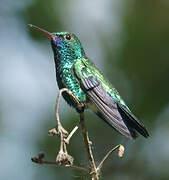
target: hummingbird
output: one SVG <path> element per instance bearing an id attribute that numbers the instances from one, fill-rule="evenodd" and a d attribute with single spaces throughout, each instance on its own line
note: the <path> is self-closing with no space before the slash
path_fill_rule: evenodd
<path id="1" fill-rule="evenodd" d="M 67 32 L 61 32 L 51 33 L 43 29 L 33 25 L 29 24 L 29 26 L 41 32 L 47 36 L 50 40 L 54 55 L 54 59 L 56 71 L 56 78 L 58 85 L 59 89 L 65 88 L 69 89 L 78 100 L 78 101 L 84 105 L 83 111 L 86 109 L 90 109 L 99 117 L 103 120 L 109 125 L 117 131 L 123 135 L 131 139 L 135 139 L 139 133 L 146 138 L 150 135 L 149 134 L 145 127 L 133 114 L 129 108 L 121 97 L 118 92 L 109 82 L 104 76 L 102 72 L 92 63 L 86 55 L 82 45 L 78 38 L 75 34 Z M 79 107 L 77 102 L 66 91 L 62 95 L 66 102 L 71 106 L 76 109 L 79 114 L 83 110 Z"/>

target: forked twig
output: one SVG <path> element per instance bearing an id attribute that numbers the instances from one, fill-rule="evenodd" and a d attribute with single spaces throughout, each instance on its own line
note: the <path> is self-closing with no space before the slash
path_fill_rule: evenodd
<path id="1" fill-rule="evenodd" d="M 73 163 L 73 157 L 68 154 L 67 151 L 66 144 L 68 144 L 71 138 L 78 128 L 78 126 L 73 129 L 69 135 L 68 134 L 67 130 L 64 129 L 60 121 L 59 114 L 59 106 L 60 98 L 63 92 L 67 92 L 70 96 L 72 96 L 76 103 L 79 104 L 80 104 L 79 100 L 76 97 L 69 89 L 65 88 L 64 88 L 60 90 L 59 91 L 56 101 L 56 116 L 57 124 L 57 128 L 52 128 L 54 129 L 49 130 L 49 134 L 53 134 L 54 135 L 56 134 L 60 136 L 60 149 L 56 159 L 56 163 L 57 162 L 61 164 L 65 164 L 63 163 L 67 162 L 72 165 Z"/>
<path id="2" fill-rule="evenodd" d="M 113 152 L 117 149 L 119 150 L 118 153 L 118 157 L 122 157 L 124 152 L 124 148 L 123 145 L 118 145 L 110 150 L 104 157 L 101 161 L 97 167 L 96 166 L 93 155 L 91 147 L 91 142 L 89 139 L 87 129 L 85 124 L 84 115 L 84 104 L 80 103 L 78 99 L 76 97 L 69 89 L 65 88 L 64 88 L 59 91 L 56 101 L 56 113 L 57 127 L 50 130 L 49 130 L 48 134 L 51 135 L 56 135 L 60 136 L 60 149 L 58 154 L 56 158 L 56 162 L 45 161 L 43 160 L 44 156 L 44 153 L 39 153 L 38 157 L 36 157 L 32 158 L 32 162 L 43 164 L 53 165 L 66 167 L 76 169 L 83 172 L 90 174 L 92 178 L 92 180 L 99 180 L 99 177 L 101 169 L 103 165 L 103 164 Z M 80 123 L 82 131 L 83 138 L 85 145 L 85 147 L 87 154 L 90 167 L 90 170 L 86 168 L 74 165 L 73 164 L 73 157 L 68 154 L 66 145 L 68 145 L 73 134 L 78 130 L 79 126 L 80 125 L 75 126 L 71 132 L 69 134 L 63 127 L 60 121 L 59 114 L 59 106 L 60 98 L 63 92 L 67 92 L 70 96 L 72 96 L 75 101 L 80 108 L 81 109 L 80 114 Z"/>

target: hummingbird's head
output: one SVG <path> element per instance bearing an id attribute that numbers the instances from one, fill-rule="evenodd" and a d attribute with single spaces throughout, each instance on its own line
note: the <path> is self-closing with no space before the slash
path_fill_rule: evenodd
<path id="1" fill-rule="evenodd" d="M 55 37 L 51 39 L 51 44 L 53 49 L 54 55 L 58 56 L 58 57 L 62 56 L 61 57 L 67 56 L 74 58 L 72 59 L 77 59 L 82 57 L 84 55 L 84 51 L 82 46 L 79 40 L 73 33 L 65 32 L 59 32 L 51 34 L 55 36 Z"/>
<path id="2" fill-rule="evenodd" d="M 79 40 L 73 33 L 65 32 L 50 33 L 36 26 L 32 25 L 29 26 L 37 30 L 38 30 L 43 33 L 48 37 L 51 39 L 51 43 L 54 54 L 56 61 L 61 60 L 59 59 L 71 60 L 73 60 L 72 61 L 82 57 L 85 54 L 82 46 Z"/>

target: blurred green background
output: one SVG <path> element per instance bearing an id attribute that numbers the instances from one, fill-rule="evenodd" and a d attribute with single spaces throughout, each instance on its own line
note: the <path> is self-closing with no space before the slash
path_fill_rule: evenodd
<path id="1" fill-rule="evenodd" d="M 108 180 L 113 179 L 119 180 L 124 179 L 126 180 L 169 179 L 169 62 L 169 2 L 166 0 L 144 0 L 140 1 L 136 0 L 108 0 L 104 1 L 100 0 L 68 0 L 70 1 L 62 0 L 19 0 L 15 1 L 9 0 L 1 0 L 0 5 L 0 118 L 0 179 L 7 180 L 15 179 L 34 180 L 40 179 L 42 180 L 67 179 L 71 180 L 82 179 L 88 179 L 89 177 L 74 170 L 49 166 L 35 164 L 31 162 L 31 157 L 36 156 L 39 151 L 45 151 L 47 160 L 55 161 L 56 156 L 59 146 L 59 139 L 56 137 L 51 137 L 47 136 L 48 130 L 55 126 L 55 101 L 58 90 L 55 79 L 55 70 L 53 58 L 53 53 L 51 49 L 49 40 L 40 33 L 35 31 L 27 26 L 28 23 L 37 25 L 51 32 L 64 31 L 74 32 L 80 39 L 83 45 L 87 55 L 91 58 L 110 80 L 119 91 L 121 95 L 134 113 L 146 126 L 150 133 L 151 137 L 147 139 L 140 137 L 135 141 L 131 141 L 115 132 L 115 131 L 88 110 L 85 114 L 90 138 L 93 143 L 93 150 L 96 162 L 99 162 L 110 148 L 120 143 L 124 145 L 126 149 L 123 159 L 119 159 L 116 152 L 105 162 L 102 172 L 102 179 Z M 81 134 L 79 131 L 72 139 L 68 151 L 75 158 L 74 163 L 83 166 L 87 166 L 87 159 Z M 60 108 L 60 116 L 65 127 L 70 131 L 78 121 L 78 115 L 62 99 L 62 104 Z"/>

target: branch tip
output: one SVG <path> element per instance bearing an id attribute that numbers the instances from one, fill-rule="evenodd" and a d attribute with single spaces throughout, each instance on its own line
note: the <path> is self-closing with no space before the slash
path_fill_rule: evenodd
<path id="1" fill-rule="evenodd" d="M 123 157 L 124 151 L 125 150 L 124 146 L 120 144 L 119 147 L 118 151 L 118 155 L 120 158 Z"/>

